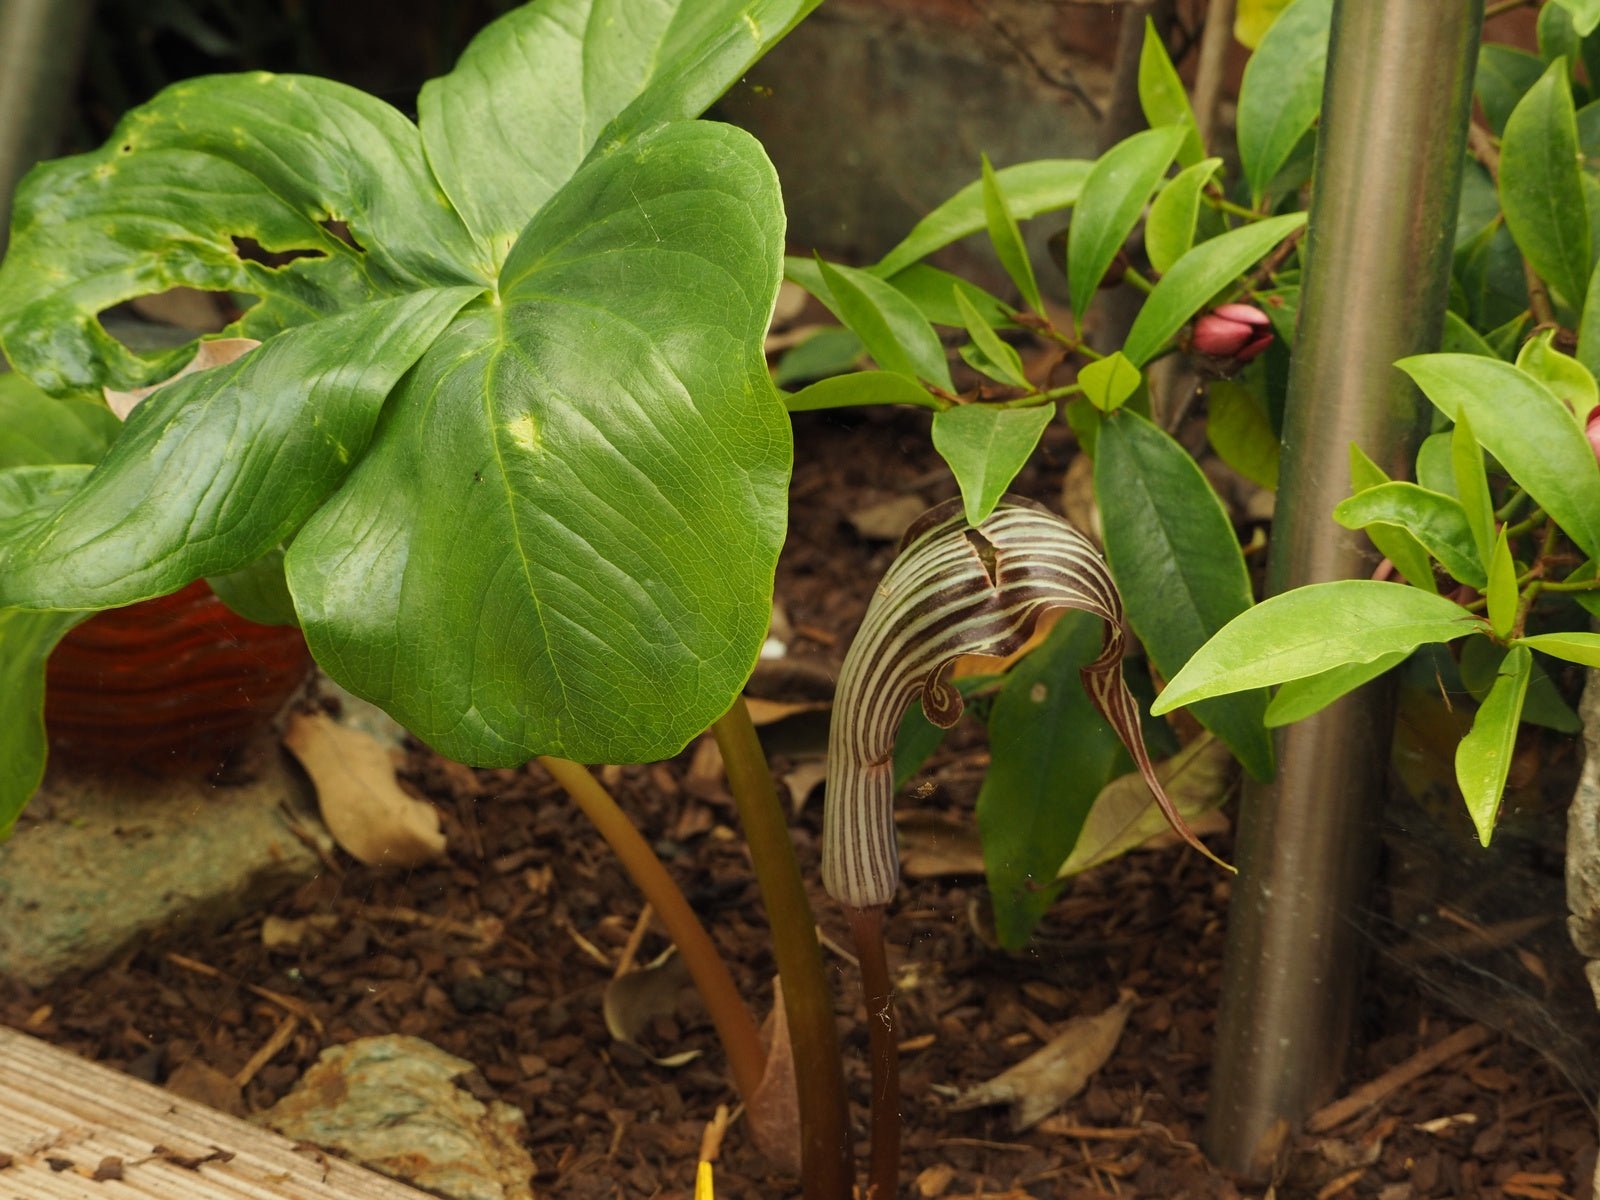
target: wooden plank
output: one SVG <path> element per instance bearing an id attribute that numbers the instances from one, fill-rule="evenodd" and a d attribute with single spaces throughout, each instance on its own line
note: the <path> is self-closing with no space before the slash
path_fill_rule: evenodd
<path id="1" fill-rule="evenodd" d="M 301 1148 L 275 1133 L 208 1108 L 107 1067 L 91 1063 L 14 1030 L 0 1027 L 0 1200 L 433 1200 L 420 1191 L 311 1148 Z"/>

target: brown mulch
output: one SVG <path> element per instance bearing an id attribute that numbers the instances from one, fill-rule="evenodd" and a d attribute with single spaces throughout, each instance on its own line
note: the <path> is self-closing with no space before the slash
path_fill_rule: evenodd
<path id="1" fill-rule="evenodd" d="M 698 1048 L 704 1055 L 681 1069 L 664 1068 L 607 1035 L 599 999 L 639 921 L 641 901 L 597 837 L 539 769 L 473 771 L 415 749 L 406 777 L 440 806 L 451 846 L 447 861 L 406 872 L 373 871 L 341 858 L 319 879 L 264 911 L 207 934 L 189 933 L 39 994 L 0 984 L 0 1020 L 160 1083 L 194 1059 L 232 1076 L 296 1014 L 292 1036 L 244 1087 L 245 1107 L 255 1111 L 280 1098 L 326 1045 L 396 1031 L 423 1037 L 475 1063 L 498 1095 L 526 1112 L 537 1195 L 567 1200 L 690 1196 L 703 1134 L 718 1106 L 735 1104 L 708 1021 L 689 995 L 643 1037 L 657 1055 Z M 924 879 L 905 885 L 888 927 L 900 985 L 906 1130 L 903 1193 L 914 1197 L 1217 1198 L 1268 1194 L 1211 1166 L 1199 1150 L 1230 881 L 1197 855 L 1176 849 L 1133 854 L 1073 881 L 1021 955 L 992 946 L 981 879 Z M 1276 1197 L 1583 1197 L 1594 1168 L 1595 1124 L 1581 1094 L 1532 1048 L 1495 1032 L 1460 1034 L 1472 1022 L 1375 954 L 1346 1092 L 1456 1036 L 1467 1049 L 1385 1095 L 1361 1094 L 1341 1123 L 1293 1145 Z M 949 493 L 917 415 L 803 418 L 789 538 L 778 591 L 794 632 L 790 656 L 832 668 L 892 550 L 852 533 L 847 516 L 876 501 L 913 491 L 930 503 Z M 671 763 L 606 770 L 606 778 L 706 918 L 745 995 L 765 1010 L 773 967 L 762 914 L 730 800 L 694 763 L 695 747 Z M 1115 1054 L 1084 1090 L 1036 1129 L 1014 1134 L 1005 1109 L 952 1110 L 951 1097 L 1029 1055 L 1071 1018 L 1105 1010 L 1125 988 L 1139 997 Z M 919 805 L 971 813 L 984 745 L 969 729 L 935 759 Z M 797 1195 L 794 1182 L 766 1168 L 735 1121 L 716 1164 L 720 1200 Z M 865 1016 L 850 963 L 830 949 L 859 1136 L 865 1129 Z M 1070 445 L 1051 441 L 1020 489 L 1047 498 L 1058 488 Z M 821 807 L 814 800 L 795 821 L 794 839 L 809 880 L 816 880 Z M 849 944 L 833 906 L 815 885 L 812 900 L 833 943 Z M 263 946 L 267 920 L 302 937 L 299 946 Z M 636 955 L 646 962 L 667 943 L 651 928 Z"/>

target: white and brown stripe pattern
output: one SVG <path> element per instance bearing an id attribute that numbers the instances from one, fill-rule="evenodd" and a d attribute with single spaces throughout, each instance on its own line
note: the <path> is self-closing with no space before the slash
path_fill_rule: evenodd
<path id="1" fill-rule="evenodd" d="M 1174 828 L 1205 853 L 1161 788 L 1143 744 L 1137 707 L 1123 680 L 1120 664 L 1124 653 L 1121 601 L 1107 567 L 1091 543 L 1061 518 L 1030 501 L 1009 496 L 979 527 L 967 525 L 958 499 L 929 510 L 905 535 L 901 552 L 882 579 L 842 665 L 831 722 L 824 824 L 823 879 L 827 892 L 844 904 L 860 908 L 884 905 L 893 897 L 899 876 L 892 807 L 894 740 L 906 708 L 920 692 L 927 718 L 945 728 L 957 722 L 964 703 L 947 677 L 956 660 L 966 654 L 1008 655 L 1025 645 L 1042 614 L 1061 607 L 1091 612 L 1106 621 L 1102 653 L 1080 672 L 1088 694 L 1123 740 Z"/>

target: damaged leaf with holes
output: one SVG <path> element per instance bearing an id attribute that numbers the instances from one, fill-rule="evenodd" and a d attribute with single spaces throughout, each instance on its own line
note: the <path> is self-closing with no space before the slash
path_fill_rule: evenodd
<path id="1" fill-rule="evenodd" d="M 422 88 L 415 123 L 383 101 L 327 79 L 255 73 L 180 82 L 126 116 L 100 150 L 38 166 L 19 187 L 8 255 L 0 266 L 0 346 L 15 369 L 50 394 L 143 387 L 172 377 L 196 348 L 139 354 L 108 334 L 101 317 L 120 303 L 180 286 L 247 297 L 241 317 L 220 334 L 262 343 L 234 362 L 184 376 L 140 404 L 103 456 L 73 489 L 42 493 L 0 526 L 0 610 L 90 611 L 134 602 L 261 562 L 281 574 L 315 656 L 345 687 L 380 704 L 442 752 L 472 763 L 511 765 L 543 752 L 589 761 L 641 761 L 672 755 L 727 708 L 756 659 L 784 528 L 791 434 L 760 352 L 781 272 L 783 217 L 776 176 L 758 144 L 742 130 L 693 119 L 818 2 L 811 0 L 537 0 L 493 22 L 468 46 L 456 70 Z M 9 789 L 0 817 L 26 799 Z"/>

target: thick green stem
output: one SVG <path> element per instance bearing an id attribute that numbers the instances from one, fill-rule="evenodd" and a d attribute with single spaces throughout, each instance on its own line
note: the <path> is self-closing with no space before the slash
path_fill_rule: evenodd
<path id="1" fill-rule="evenodd" d="M 748 1103 L 762 1080 L 766 1061 L 758 1029 L 723 960 L 682 893 L 656 855 L 612 797 L 584 766 L 562 759 L 543 756 L 537 760 L 568 793 L 600 833 L 634 883 L 652 906 L 678 949 L 707 1008 L 724 1049 L 739 1095 Z"/>
<path id="2" fill-rule="evenodd" d="M 802 1181 L 806 1200 L 850 1200 L 853 1166 L 841 1061 L 832 996 L 827 984 L 814 919 L 790 839 L 788 825 L 747 706 L 741 696 L 713 728 L 740 817 L 769 920 L 797 1071 L 802 1141 Z"/>
<path id="3" fill-rule="evenodd" d="M 898 1063 L 898 1023 L 891 979 L 888 969 L 883 928 L 884 910 L 880 907 L 862 909 L 846 907 L 860 965 L 868 1023 L 872 1083 L 871 1102 L 871 1145 L 866 1200 L 894 1200 L 898 1187 L 901 1132 L 900 1093 Z"/>

